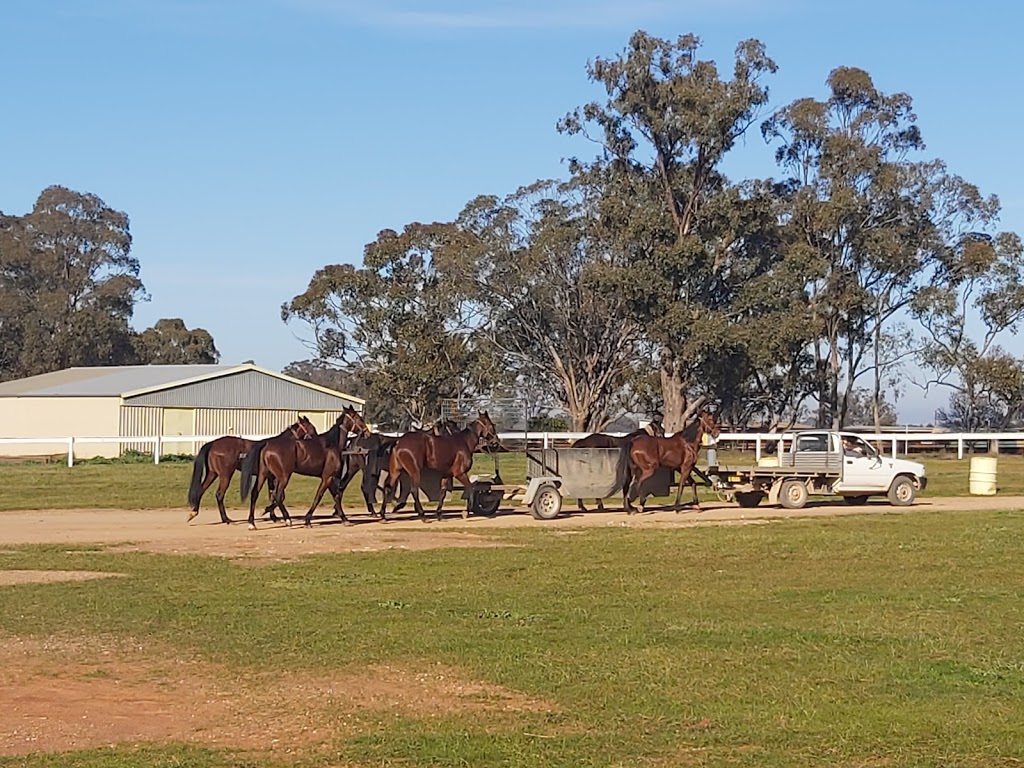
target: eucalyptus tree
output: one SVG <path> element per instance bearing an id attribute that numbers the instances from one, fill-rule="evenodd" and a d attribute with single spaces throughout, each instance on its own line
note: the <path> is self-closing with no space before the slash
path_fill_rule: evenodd
<path id="1" fill-rule="evenodd" d="M 315 349 L 317 360 L 341 367 L 361 382 L 368 400 L 391 403 L 402 412 L 390 415 L 402 423 L 421 422 L 438 418 L 442 400 L 489 392 L 505 374 L 478 331 L 480 310 L 464 283 L 454 278 L 446 263 L 453 263 L 451 254 L 462 250 L 463 239 L 455 224 L 443 222 L 431 224 L 411 223 L 400 232 L 385 230 L 365 249 L 363 267 L 346 264 L 328 265 L 314 273 L 306 291 L 282 306 L 282 320 L 303 322 L 312 333 L 308 343 Z"/>
<path id="2" fill-rule="evenodd" d="M 765 138 L 777 143 L 776 160 L 789 175 L 787 182 L 793 190 L 786 219 L 791 250 L 807 265 L 819 425 L 842 426 L 860 377 L 871 374 L 875 427 L 881 426 L 885 391 L 901 378 L 901 365 L 919 350 L 907 321 L 919 296 L 944 279 L 963 253 L 955 244 L 965 228 L 990 226 L 999 204 L 980 195 L 975 187 L 949 171 L 940 160 L 915 160 L 925 146 L 907 93 L 883 94 L 864 70 L 839 66 L 827 78 L 829 96 L 823 101 L 803 97 L 778 111 L 761 125 Z"/>
<path id="3" fill-rule="evenodd" d="M 459 230 L 474 238 L 475 247 L 456 255 L 469 270 L 467 280 L 476 286 L 478 304 L 487 309 L 486 338 L 514 376 L 539 388 L 533 397 L 557 403 L 566 413 L 574 431 L 598 431 L 622 414 L 620 396 L 635 365 L 641 334 L 623 295 L 602 289 L 602 273 L 621 265 L 626 255 L 616 248 L 616 234 L 607 230 L 597 214 L 602 189 L 575 181 L 567 183 L 544 181 L 523 188 L 505 198 L 481 197 L 469 204 L 458 219 Z"/>
<path id="4" fill-rule="evenodd" d="M 0 378 L 27 376 L 73 366 L 120 364 L 134 362 L 133 333 L 129 325 L 136 303 L 147 298 L 139 276 L 140 264 L 131 252 L 132 241 L 127 213 L 113 209 L 95 194 L 82 193 L 60 186 L 50 186 L 41 192 L 30 212 L 22 216 L 0 216 L 0 346 Z"/>
<path id="5" fill-rule="evenodd" d="M 608 288 L 629 298 L 632 315 L 656 346 L 666 429 L 679 429 L 687 414 L 687 398 L 709 384 L 700 367 L 721 348 L 739 345 L 731 305 L 741 281 L 771 269 L 775 262 L 766 256 L 763 233 L 746 226 L 764 204 L 762 191 L 729 183 L 721 171 L 721 163 L 769 99 L 761 78 L 777 69 L 760 42 L 748 39 L 737 46 L 730 79 L 722 79 L 714 62 L 697 58 L 701 42 L 694 34 L 669 41 L 637 31 L 622 54 L 611 58 L 598 58 L 587 66 L 589 79 L 604 88 L 606 101 L 589 103 L 567 115 L 557 126 L 562 133 L 586 135 L 600 145 L 600 155 L 588 161 L 573 158 L 569 166 L 574 177 L 606 190 L 600 214 L 607 228 L 618 233 L 620 250 L 628 256 L 625 264 L 604 276 Z"/>

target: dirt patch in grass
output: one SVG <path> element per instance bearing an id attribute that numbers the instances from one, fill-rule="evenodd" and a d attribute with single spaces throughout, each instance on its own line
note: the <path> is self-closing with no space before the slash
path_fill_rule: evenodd
<path id="1" fill-rule="evenodd" d="M 103 572 L 62 570 L 15 570 L 0 570 L 0 586 L 11 585 L 60 582 L 75 581 L 124 576 L 125 574 Z"/>
<path id="2" fill-rule="evenodd" d="M 516 713 L 555 711 L 556 706 L 501 687 L 469 679 L 456 669 L 436 664 L 404 667 L 383 665 L 320 674 L 258 675 L 243 676 L 201 659 L 184 657 L 170 649 L 99 638 L 52 638 L 43 640 L 0 635 L 0 755 L 66 751 L 126 743 L 175 741 L 285 753 L 314 749 L 356 730 L 359 720 L 371 713 L 396 711 L 426 717 L 465 711 L 487 712 L 498 718 Z"/>

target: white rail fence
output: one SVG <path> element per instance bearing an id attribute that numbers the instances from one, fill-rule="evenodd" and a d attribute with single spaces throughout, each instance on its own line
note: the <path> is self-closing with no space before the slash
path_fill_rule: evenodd
<path id="1" fill-rule="evenodd" d="M 893 457 L 914 452 L 948 451 L 955 445 L 958 458 L 962 459 L 969 448 L 989 449 L 993 444 L 1000 450 L 1016 450 L 1024 445 L 1024 432 L 1010 433 L 995 432 L 977 433 L 909 433 L 857 433 L 862 439 L 886 446 Z M 193 454 L 205 443 L 222 435 L 157 435 L 153 436 L 83 437 L 72 436 L 19 438 L 13 437 L 0 437 L 0 445 L 66 445 L 67 465 L 74 466 L 76 446 L 100 444 L 118 444 L 120 453 L 126 445 L 153 445 L 154 463 L 158 464 L 168 444 L 179 448 L 190 444 Z M 723 433 L 717 439 L 717 446 L 739 443 L 742 449 L 752 445 L 757 461 L 767 446 L 777 446 L 793 433 Z M 519 432 L 499 432 L 499 440 L 521 442 L 525 440 L 546 448 L 566 444 L 586 436 L 586 432 Z M 268 439 L 275 434 L 239 436 L 254 440 Z M 25 452 L 22 457 L 38 457 L 54 454 Z M 607 433 L 618 436 L 626 433 Z"/>

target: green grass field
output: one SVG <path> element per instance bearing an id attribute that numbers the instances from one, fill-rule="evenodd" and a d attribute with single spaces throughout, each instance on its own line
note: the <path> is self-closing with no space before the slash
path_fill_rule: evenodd
<path id="1" fill-rule="evenodd" d="M 193 465 L 179 462 L 161 464 L 141 463 L 79 464 L 71 468 L 59 463 L 25 463 L 0 464 L 0 510 L 47 508 L 123 508 L 134 509 L 186 507 L 186 496 Z M 970 462 L 966 459 L 923 457 L 929 476 L 929 483 L 925 496 L 963 496 L 969 493 L 968 477 Z M 1000 456 L 998 467 L 999 493 L 1007 495 L 1024 494 L 1024 456 Z M 312 498 L 317 483 L 309 478 L 295 477 L 288 490 L 289 509 L 305 511 Z M 525 477 L 525 460 L 523 454 L 503 454 L 500 459 L 501 476 L 507 483 L 521 483 Z M 347 490 L 344 499 L 347 510 L 360 511 L 364 509 L 356 478 Z M 752 454 L 722 454 L 719 459 L 722 466 L 748 466 L 754 462 Z M 236 473 L 226 500 L 229 509 L 242 509 Z M 472 472 L 483 475 L 493 472 L 492 457 L 478 455 Z M 204 496 L 201 509 L 215 511 L 214 488 Z M 704 490 L 702 497 L 715 498 L 710 492 Z M 329 510 L 329 501 L 320 506 Z"/>
<path id="2" fill-rule="evenodd" d="M 1024 754 L 1024 606 L 1020 554 L 1024 549 L 1024 512 L 921 513 L 917 514 L 790 521 L 773 525 L 666 530 L 592 528 L 569 536 L 545 528 L 494 532 L 517 547 L 311 556 L 297 562 L 252 568 L 217 558 L 106 552 L 85 547 L 4 547 L 0 569 L 81 569 L 121 572 L 125 578 L 58 584 L 0 587 L 0 634 L 28 637 L 120 638 L 143 650 L 148 642 L 223 664 L 231 676 L 269 673 L 279 681 L 304 672 L 324 676 L 378 662 L 417 668 L 440 661 L 472 676 L 555 704 L 558 711 L 382 711 L 344 721 L 344 697 L 316 714 L 326 723 L 348 722 L 326 751 L 269 756 L 168 743 L 0 759 L 2 768 L 136 768 L 392 766 L 566 766 L 896 766 L 1018 767 Z M 288 713 L 265 712 L 267 724 Z"/>

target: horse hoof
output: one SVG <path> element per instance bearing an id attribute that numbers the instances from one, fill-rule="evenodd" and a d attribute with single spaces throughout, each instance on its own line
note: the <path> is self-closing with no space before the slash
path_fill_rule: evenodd
<path id="1" fill-rule="evenodd" d="M 198 516 L 198 513 L 199 512 L 195 511 L 190 513 L 188 517 L 186 522 L 191 522 L 194 518 Z"/>
<path id="2" fill-rule="evenodd" d="M 253 531 L 257 530 L 255 524 L 250 523 L 248 526 L 248 530 Z"/>

